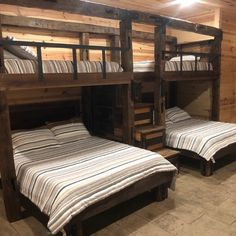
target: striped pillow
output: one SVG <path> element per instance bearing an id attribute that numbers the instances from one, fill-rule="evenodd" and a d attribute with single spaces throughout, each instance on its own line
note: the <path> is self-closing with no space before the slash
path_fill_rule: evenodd
<path id="1" fill-rule="evenodd" d="M 60 143 L 64 144 L 65 143 L 69 143 L 84 139 L 91 136 L 87 129 L 84 125 L 85 124 L 77 122 L 79 123 L 74 122 L 76 123 L 71 123 L 67 124 L 59 125 L 51 128 L 51 130 Z"/>
<path id="2" fill-rule="evenodd" d="M 174 123 L 169 119 L 166 117 L 165 121 L 165 125 L 168 126 Z"/>
<path id="3" fill-rule="evenodd" d="M 39 149 L 53 147 L 53 148 L 57 147 L 61 147 L 58 141 L 50 130 L 43 128 L 45 129 L 41 129 L 26 131 L 17 132 L 13 134 L 12 133 L 12 137 L 13 149 L 15 154 L 22 152 L 30 151 Z"/>
<path id="4" fill-rule="evenodd" d="M 186 112 L 178 107 L 172 107 L 174 108 L 167 109 L 166 112 L 166 119 L 172 121 L 174 123 L 189 119 L 192 117 Z"/>

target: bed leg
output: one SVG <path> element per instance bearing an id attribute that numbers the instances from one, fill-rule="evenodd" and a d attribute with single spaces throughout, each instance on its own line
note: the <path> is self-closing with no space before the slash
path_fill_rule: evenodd
<path id="1" fill-rule="evenodd" d="M 159 202 L 165 200 L 167 197 L 168 199 L 168 186 L 165 184 L 163 184 L 159 186 L 152 191 L 154 195 L 156 201 Z"/>
<path id="2" fill-rule="evenodd" d="M 212 161 L 201 160 L 201 173 L 202 175 L 208 177 L 206 176 L 210 176 L 213 175 L 214 165 Z"/>
<path id="3" fill-rule="evenodd" d="M 82 223 L 80 222 L 76 223 L 78 224 L 74 224 L 67 227 L 66 231 L 66 235 L 69 236 L 83 236 L 82 225 Z"/>

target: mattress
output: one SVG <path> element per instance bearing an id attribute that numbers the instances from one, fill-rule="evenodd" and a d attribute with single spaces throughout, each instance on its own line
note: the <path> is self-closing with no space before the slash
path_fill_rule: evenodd
<path id="1" fill-rule="evenodd" d="M 153 72 L 154 70 L 155 62 L 153 61 L 142 61 L 138 62 L 135 62 L 134 65 L 134 72 Z M 165 71 L 181 71 L 181 65 L 180 61 L 166 61 L 165 64 Z M 197 61 L 197 71 L 212 71 L 213 69 L 213 65 L 206 62 L 201 61 Z M 183 61 L 182 64 L 182 71 L 195 71 L 195 61 Z"/>
<path id="2" fill-rule="evenodd" d="M 166 145 L 173 148 L 181 149 L 191 151 L 196 153 L 208 161 L 213 160 L 214 163 L 214 155 L 223 148 L 227 147 L 227 146 L 236 142 L 236 124 L 227 123 L 210 121 L 199 120 L 190 118 L 190 119 L 167 125 L 166 128 Z"/>
<path id="3" fill-rule="evenodd" d="M 5 59 L 4 61 L 5 65 L 6 73 L 12 74 L 37 73 L 37 60 L 32 60 L 12 59 Z M 73 62 L 69 61 L 49 60 L 46 60 L 42 61 L 43 72 L 46 73 L 73 73 Z M 102 62 L 96 61 L 78 61 L 77 63 L 77 67 L 78 73 L 93 73 L 102 72 L 102 68 L 103 68 Z M 115 62 L 106 62 L 106 71 L 109 72 L 122 72 L 123 70 L 119 63 Z"/>
<path id="4" fill-rule="evenodd" d="M 175 180 L 175 174 L 176 168 L 170 163 L 157 153 L 120 143 L 92 136 L 86 138 L 72 143 L 64 144 L 56 148 L 47 148 L 34 150 L 22 153 L 20 152 L 14 155 L 17 179 L 21 193 L 32 201 L 43 212 L 49 216 L 48 228 L 54 234 L 58 232 L 75 216 L 91 205 L 154 173 L 163 172 L 173 172 L 173 185 Z"/>

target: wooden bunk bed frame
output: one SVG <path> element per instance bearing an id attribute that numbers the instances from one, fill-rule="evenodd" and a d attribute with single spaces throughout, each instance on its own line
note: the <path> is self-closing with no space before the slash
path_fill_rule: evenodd
<path id="1" fill-rule="evenodd" d="M 31 202 L 23 197 L 20 193 L 17 184 L 13 156 L 11 136 L 11 127 L 9 114 L 8 91 L 26 90 L 42 88 L 75 87 L 82 87 L 108 85 L 119 85 L 123 87 L 124 113 L 124 120 L 123 125 L 124 131 L 124 142 L 128 143 L 132 143 L 133 121 L 133 102 L 131 99 L 131 83 L 133 79 L 132 36 L 132 22 L 151 24 L 156 26 L 154 35 L 148 35 L 148 37 L 153 37 L 155 41 L 155 57 L 156 61 L 155 70 L 155 100 L 156 124 L 163 124 L 164 120 L 164 95 L 162 86 L 164 79 L 164 71 L 163 56 L 166 39 L 166 26 L 203 34 L 210 35 L 216 38 L 221 38 L 222 34 L 220 30 L 211 27 L 156 15 L 133 11 L 129 11 L 97 4 L 79 1 L 78 2 L 57 0 L 55 1 L 33 1 L 25 0 L 17 1 L 8 0 L 0 1 L 0 3 L 30 7 L 55 10 L 62 10 L 73 13 L 111 19 L 120 20 L 120 36 L 121 48 L 114 47 L 112 48 L 102 47 L 96 48 L 103 51 L 103 65 L 105 65 L 105 50 L 121 50 L 121 61 L 124 72 L 120 73 L 106 73 L 104 66 L 103 73 L 87 74 L 85 75 L 77 73 L 76 62 L 76 49 L 80 48 L 85 50 L 94 49 L 90 46 L 80 45 L 59 45 L 35 43 L 39 62 L 38 75 L 23 74 L 19 75 L 4 74 L 3 45 L 10 42 L 1 40 L 0 51 L 0 117 L 0 161 L 1 179 L 3 190 L 3 196 L 8 220 L 12 222 L 17 220 L 24 216 L 24 212 L 21 211 L 21 206 L 24 206 L 26 210 L 35 209 L 31 214 L 35 215 L 45 223 L 48 218 L 41 214 L 33 207 Z M 90 207 L 76 217 L 68 224 L 67 231 L 72 235 L 82 235 L 81 221 L 85 219 L 131 198 L 143 192 L 153 189 L 157 200 L 164 200 L 167 196 L 167 191 L 174 173 L 160 173 L 151 176 L 128 187 L 107 199 L 96 204 Z M 42 74 L 42 68 L 41 47 L 46 46 L 65 47 L 71 48 L 73 54 L 74 70 L 74 74 Z M 38 27 L 37 24 L 33 25 L 29 25 L 29 21 L 19 26 L 24 25 L 30 27 Z M 33 45 L 34 44 L 23 42 L 13 42 L 17 44 Z M 58 24 L 51 27 L 57 30 L 62 30 Z M 117 35 L 117 29 L 112 33 L 113 37 Z M 66 28 L 70 25 L 72 30 L 72 23 L 67 23 Z M 81 32 L 89 32 L 82 27 Z M 103 34 L 109 34 L 109 31 L 104 30 Z M 2 37 L 2 31 L 0 28 L 0 40 Z M 85 52 L 84 58 L 88 57 Z M 74 31 L 78 30 L 78 28 L 74 28 Z M 135 34 L 140 37 L 139 33 Z"/>

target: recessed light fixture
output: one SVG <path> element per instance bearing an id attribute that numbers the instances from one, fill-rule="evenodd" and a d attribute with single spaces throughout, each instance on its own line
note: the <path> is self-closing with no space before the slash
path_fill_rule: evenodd
<path id="1" fill-rule="evenodd" d="M 191 5 L 199 1 L 197 0 L 175 0 L 176 3 L 180 5 L 182 6 L 180 7 L 186 7 Z"/>

